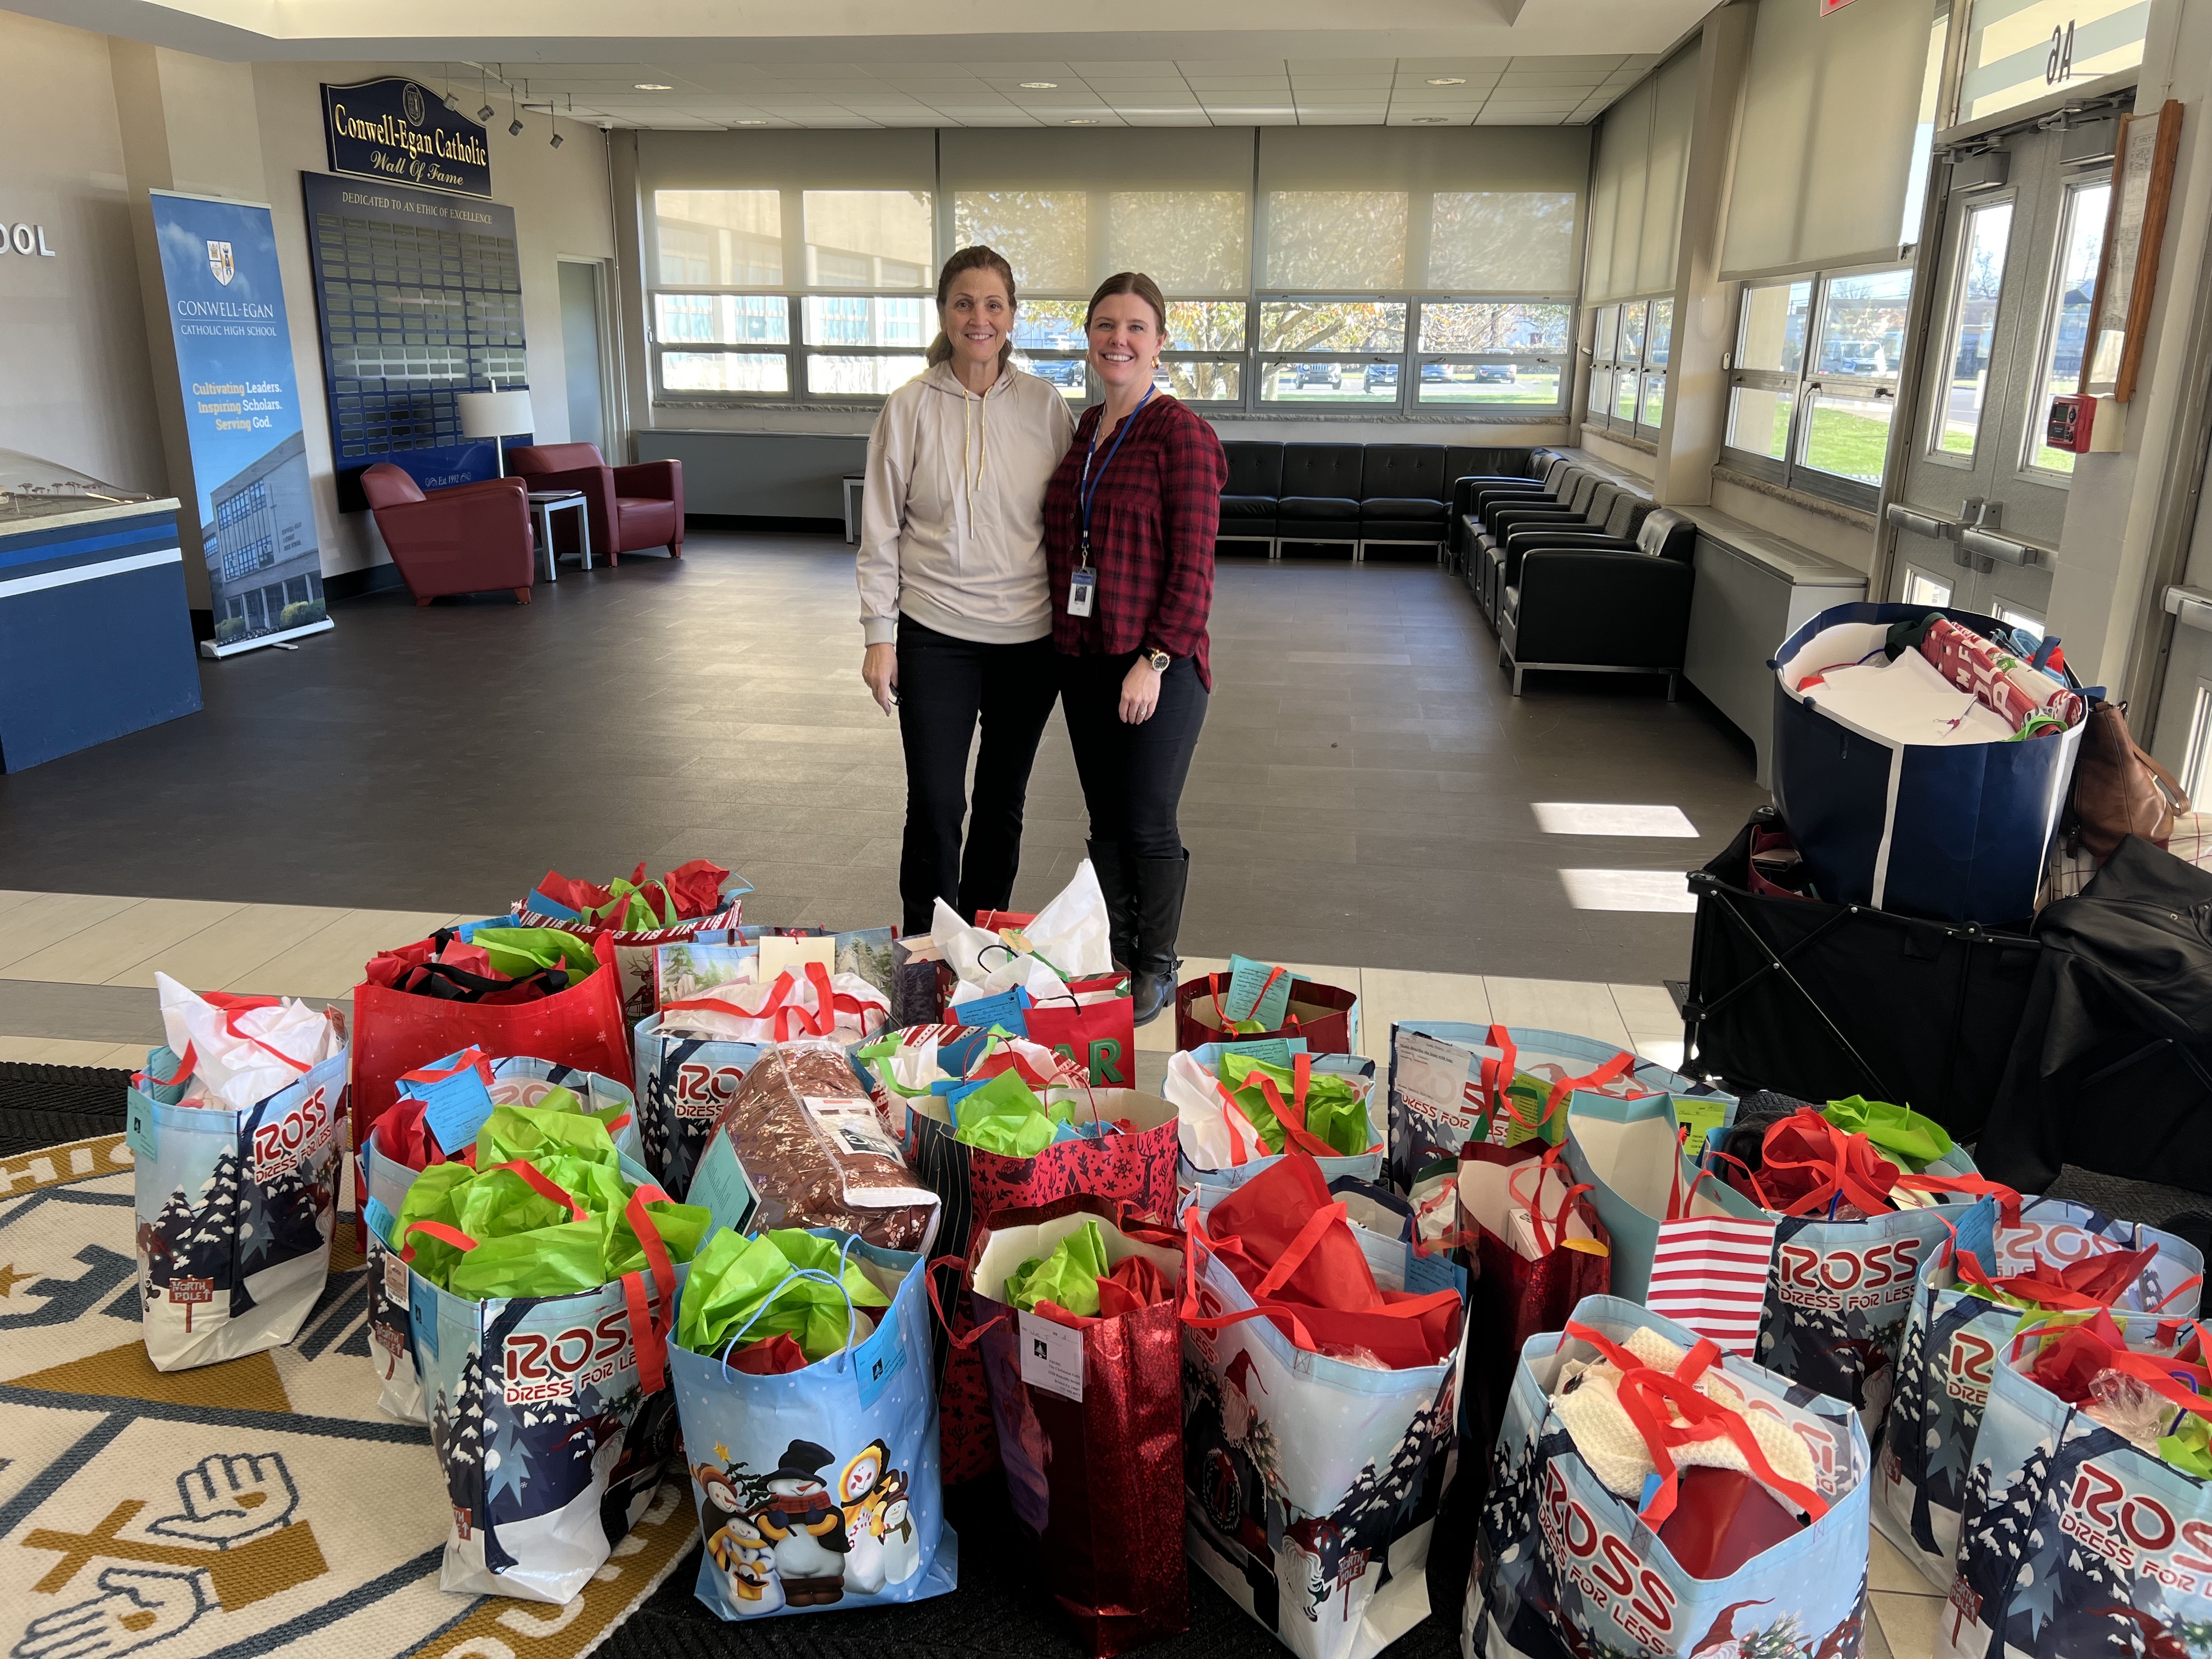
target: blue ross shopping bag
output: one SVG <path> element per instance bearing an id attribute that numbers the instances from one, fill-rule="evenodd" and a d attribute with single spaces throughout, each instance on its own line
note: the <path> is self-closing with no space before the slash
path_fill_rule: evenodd
<path id="1" fill-rule="evenodd" d="M 1901 1345 L 1875 1506 L 1875 1525 L 1942 1591 L 1954 1581 L 1965 1485 L 1994 1372 L 2023 1316 L 2020 1310 L 1956 1287 L 1955 1251 L 1969 1251 L 1992 1278 L 2027 1270 L 2039 1260 L 2056 1267 L 2109 1251 L 2154 1248 L 2158 1254 L 2114 1304 L 2122 1328 L 2155 1325 L 2162 1303 L 2191 1303 L 2203 1263 L 2195 1246 L 2155 1229 L 2106 1217 L 2088 1206 L 2057 1199 L 2029 1197 L 2011 1217 L 1995 1196 L 1982 1199 L 1959 1218 L 1956 1240 L 1939 1244 L 1923 1267 Z"/>
<path id="2" fill-rule="evenodd" d="M 2089 1659 L 2113 1654 L 2177 1659 L 2203 1652 L 2212 1625 L 2212 1482 L 2186 1474 L 2048 1391 L 2026 1375 L 2029 1357 L 2012 1358 L 2009 1342 L 1996 1365 L 1964 1492 L 1958 1570 L 1936 1624 L 1936 1659 Z M 2161 1358 L 2178 1352 L 2168 1334 L 2154 1328 L 2126 1333 L 2129 1351 Z M 2193 1327 L 2179 1336 L 2192 1355 L 2202 1352 Z"/>
<path id="3" fill-rule="evenodd" d="M 1714 1363 L 1724 1381 L 1745 1399 L 1745 1410 L 1778 1416 L 1806 1445 L 1822 1512 L 1810 1524 L 1723 1578 L 1698 1578 L 1683 1571 L 1654 1528 L 1595 1474 L 1552 1405 L 1568 1359 L 1595 1360 L 1600 1350 L 1565 1333 L 1532 1337 L 1522 1352 L 1495 1455 L 1462 1620 L 1462 1651 L 1472 1659 L 1556 1659 L 1564 1655 L 1635 1655 L 1665 1659 L 1740 1654 L 1856 1655 L 1867 1613 L 1869 1446 L 1850 1408 L 1729 1354 Z M 1698 1342 L 1694 1334 L 1633 1304 L 1610 1297 L 1589 1297 L 1577 1307 L 1574 1322 L 1620 1344 L 1648 1329 L 1686 1351 Z"/>
<path id="4" fill-rule="evenodd" d="M 891 1300 L 865 1339 L 827 1358 L 781 1376 L 746 1374 L 667 1340 L 666 1351 L 704 1546 L 696 1586 L 697 1598 L 725 1620 L 908 1602 L 951 1591 L 957 1583 L 957 1538 L 944 1521 L 924 1257 L 878 1248 L 835 1230 L 811 1230 L 838 1243 Z"/>
<path id="5" fill-rule="evenodd" d="M 1793 664 L 1800 676 L 1859 661 L 1879 648 L 1891 625 L 1924 617 L 1930 606 L 1857 602 L 1826 610 L 1792 633 L 1777 651 L 1771 767 L 1774 799 L 1822 899 L 1945 920 L 2003 923 L 2032 916 L 2086 723 L 2025 740 L 1944 745 L 1902 743 L 1862 728 L 1805 700 L 1789 682 Z M 1942 614 L 1985 636 L 2009 635 L 2008 624 L 1971 612 L 1946 610 Z M 1799 662 L 1818 639 L 1822 648 Z"/>

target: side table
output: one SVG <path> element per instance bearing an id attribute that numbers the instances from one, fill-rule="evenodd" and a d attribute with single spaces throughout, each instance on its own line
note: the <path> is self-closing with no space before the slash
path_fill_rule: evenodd
<path id="1" fill-rule="evenodd" d="M 860 515 L 865 479 L 864 475 L 845 475 L 842 480 L 844 532 L 846 542 L 857 544 L 860 538 Z"/>
<path id="2" fill-rule="evenodd" d="M 576 514 L 584 570 L 592 569 L 586 497 L 580 491 L 565 490 L 558 491 L 531 491 L 527 493 L 528 507 L 536 526 L 538 547 L 543 555 L 545 580 L 557 582 L 557 561 L 554 549 L 551 525 L 552 515 L 556 512 L 573 511 Z"/>

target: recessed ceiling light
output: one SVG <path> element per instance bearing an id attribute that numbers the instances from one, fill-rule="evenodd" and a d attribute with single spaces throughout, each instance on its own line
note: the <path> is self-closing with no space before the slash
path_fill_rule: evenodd
<path id="1" fill-rule="evenodd" d="M 1071 125 L 1085 126 L 1097 125 L 1097 120 L 1087 118 L 1071 118 L 1065 123 Z"/>
<path id="2" fill-rule="evenodd" d="M 1425 125 L 1444 124 L 1449 118 L 1442 116 L 1424 116 L 1412 118 L 1413 123 Z"/>
<path id="3" fill-rule="evenodd" d="M 757 126 L 769 125 L 764 118 L 749 118 L 739 119 L 735 125 L 742 126 Z"/>
<path id="4" fill-rule="evenodd" d="M 634 84 L 634 89 L 647 91 L 665 91 L 674 89 L 671 83 L 653 83 L 641 82 Z"/>
<path id="5" fill-rule="evenodd" d="M 1059 83 L 1048 81 L 1027 81 L 1018 83 L 1023 89 L 1056 89 Z"/>
<path id="6" fill-rule="evenodd" d="M 1426 83 L 1432 86 L 1452 86 L 1463 85 L 1467 83 L 1466 76 L 1437 76 L 1428 78 Z"/>

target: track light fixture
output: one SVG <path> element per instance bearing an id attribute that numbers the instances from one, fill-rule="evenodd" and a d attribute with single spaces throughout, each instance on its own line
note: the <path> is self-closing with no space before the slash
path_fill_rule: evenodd
<path id="1" fill-rule="evenodd" d="M 484 100 L 475 118 L 481 124 L 488 124 L 494 118 L 495 112 L 488 97 L 488 79 L 480 65 L 480 96 Z"/>
<path id="2" fill-rule="evenodd" d="M 515 100 L 511 88 L 511 112 L 514 117 L 507 130 L 511 137 L 520 137 L 525 129 L 519 112 L 520 104 Z M 526 81 L 524 87 L 524 95 L 526 95 Z"/>
<path id="3" fill-rule="evenodd" d="M 450 111 L 459 112 L 460 106 L 459 96 L 452 88 L 449 68 L 444 77 L 446 83 L 446 88 L 443 99 L 444 106 Z"/>
<path id="4" fill-rule="evenodd" d="M 551 104 L 549 100 L 548 110 L 550 148 L 556 150 L 562 147 L 564 141 L 558 131 Z M 570 110 L 573 117 L 573 95 L 568 100 Z"/>

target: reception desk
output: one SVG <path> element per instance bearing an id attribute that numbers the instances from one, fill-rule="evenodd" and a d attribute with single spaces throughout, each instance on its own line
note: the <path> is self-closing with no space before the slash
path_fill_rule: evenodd
<path id="1" fill-rule="evenodd" d="M 14 772 L 201 709 L 202 701 L 177 528 L 175 499 L 110 505 L 73 500 L 18 496 L 0 503 L 0 772 Z"/>

